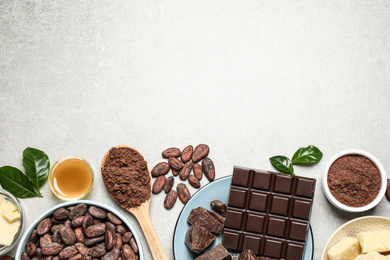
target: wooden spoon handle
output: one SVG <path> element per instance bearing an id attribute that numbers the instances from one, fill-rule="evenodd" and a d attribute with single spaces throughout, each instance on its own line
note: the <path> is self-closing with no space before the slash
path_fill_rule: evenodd
<path id="1" fill-rule="evenodd" d="M 169 260 L 160 241 L 151 221 L 150 217 L 149 212 L 142 210 L 136 212 L 136 214 L 133 213 L 136 217 L 142 229 L 145 236 L 154 260 Z"/>

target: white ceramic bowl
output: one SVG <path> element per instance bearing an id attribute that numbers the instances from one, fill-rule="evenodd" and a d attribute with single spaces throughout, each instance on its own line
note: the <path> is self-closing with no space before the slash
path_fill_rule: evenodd
<path id="1" fill-rule="evenodd" d="M 367 217 L 362 217 L 354 219 L 346 223 L 336 230 L 329 239 L 326 244 L 322 252 L 321 260 L 329 260 L 327 253 L 330 248 L 344 237 L 355 237 L 357 233 L 361 232 L 374 231 L 386 230 L 390 229 L 390 219 L 388 218 L 376 216 L 365 216 Z"/>
<path id="2" fill-rule="evenodd" d="M 377 158 L 371 154 L 365 151 L 357 149 L 348 149 L 350 150 L 345 150 L 338 153 L 333 156 L 329 161 L 324 171 L 322 182 L 324 192 L 327 198 L 335 207 L 344 211 L 351 212 L 361 212 L 366 211 L 374 207 L 381 201 L 384 196 L 386 190 L 387 184 L 387 180 L 386 173 L 384 168 Z M 344 204 L 335 199 L 333 195 L 332 195 L 328 186 L 327 178 L 328 172 L 332 164 L 339 158 L 346 155 L 355 155 L 361 155 L 366 157 L 370 159 L 376 166 L 379 170 L 381 178 L 381 186 L 377 196 L 373 201 L 368 204 L 364 206 L 358 207 L 351 207 Z"/>
<path id="3" fill-rule="evenodd" d="M 135 240 L 138 246 L 139 253 L 139 260 L 143 260 L 144 259 L 142 246 L 140 242 L 139 238 L 135 230 L 130 223 L 122 214 L 110 207 L 104 204 L 98 202 L 87 200 L 80 200 L 78 201 L 72 201 L 59 204 L 49 209 L 39 216 L 29 227 L 21 239 L 16 252 L 15 260 L 21 260 L 21 254 L 26 251 L 26 245 L 29 241 L 32 232 L 36 227 L 41 220 L 48 217 L 48 216 L 52 215 L 55 210 L 62 207 L 68 207 L 77 204 L 84 203 L 88 206 L 92 205 L 103 209 L 114 214 L 121 219 L 123 223 L 127 226 L 132 233 Z"/>

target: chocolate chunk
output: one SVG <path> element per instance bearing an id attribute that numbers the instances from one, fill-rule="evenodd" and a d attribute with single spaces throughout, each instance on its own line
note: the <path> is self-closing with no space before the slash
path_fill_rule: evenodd
<path id="1" fill-rule="evenodd" d="M 219 200 L 214 200 L 210 202 L 210 205 L 212 209 L 223 217 L 227 217 L 226 216 L 227 207 L 226 204 L 222 202 Z"/>
<path id="2" fill-rule="evenodd" d="M 196 225 L 197 226 L 190 226 L 190 227 L 187 231 L 185 238 L 185 243 L 191 251 L 196 253 L 198 254 L 200 253 L 206 248 L 215 240 L 216 236 L 212 234 L 204 228 Z"/>
<path id="3" fill-rule="evenodd" d="M 188 223 L 192 225 L 198 225 L 204 228 L 210 232 L 212 233 L 219 234 L 222 232 L 224 224 L 224 218 L 217 214 L 202 207 L 199 207 L 192 210 L 187 220 Z"/>
<path id="4" fill-rule="evenodd" d="M 254 252 L 248 249 L 249 250 L 246 250 L 239 255 L 237 260 L 256 260 L 256 256 Z"/>
<path id="5" fill-rule="evenodd" d="M 218 245 L 209 251 L 195 258 L 195 260 L 231 260 L 231 257 L 229 253 L 226 249 L 222 244 L 218 244 Z"/>

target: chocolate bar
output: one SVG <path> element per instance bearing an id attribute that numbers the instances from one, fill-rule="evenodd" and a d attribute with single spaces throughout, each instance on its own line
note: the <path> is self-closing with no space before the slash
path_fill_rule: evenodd
<path id="1" fill-rule="evenodd" d="M 219 234 L 222 232 L 224 225 L 224 218 L 214 212 L 208 210 L 202 207 L 199 207 L 192 210 L 187 220 L 187 222 L 191 225 L 197 225 L 201 226 L 210 232 L 217 234 Z"/>
<path id="2" fill-rule="evenodd" d="M 212 234 L 207 230 L 204 228 L 200 226 L 194 225 L 196 226 L 191 226 L 187 231 L 185 238 L 185 243 L 192 252 L 194 252 L 198 254 L 200 253 L 206 248 L 215 240 L 216 236 Z"/>
<path id="3" fill-rule="evenodd" d="M 231 260 L 231 257 L 229 253 L 226 249 L 222 244 L 218 244 L 218 245 L 209 251 L 195 258 L 195 260 Z"/>
<path id="4" fill-rule="evenodd" d="M 264 256 L 279 259 L 284 258 L 287 260 L 302 260 L 311 211 L 316 181 L 315 179 L 301 177 L 294 175 L 289 175 L 250 169 L 239 167 L 234 168 L 228 206 L 223 235 L 222 244 L 228 249 L 239 252 L 249 249 L 259 256 Z"/>

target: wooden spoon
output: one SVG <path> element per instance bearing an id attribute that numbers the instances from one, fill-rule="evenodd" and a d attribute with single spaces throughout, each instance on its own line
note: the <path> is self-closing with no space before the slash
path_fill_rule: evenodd
<path id="1" fill-rule="evenodd" d="M 145 236 L 150 249 L 153 259 L 169 260 L 159 239 L 151 221 L 149 212 L 150 204 L 150 199 L 141 204 L 139 207 L 133 208 L 125 208 L 128 211 L 133 214 L 138 221 L 142 229 Z M 120 145 L 113 148 L 128 148 L 136 151 L 143 157 L 141 153 L 136 149 L 130 146 Z M 101 168 L 103 169 L 107 158 L 110 151 L 107 151 L 102 161 Z M 147 167 L 150 179 L 152 179 L 150 172 L 149 167 Z M 124 208 L 122 205 L 119 206 Z M 149 191 L 152 193 L 152 190 Z"/>

